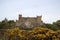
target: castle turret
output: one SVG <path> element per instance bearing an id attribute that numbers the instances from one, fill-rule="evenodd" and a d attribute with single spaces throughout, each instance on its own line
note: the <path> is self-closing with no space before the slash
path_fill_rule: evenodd
<path id="1" fill-rule="evenodd" d="M 21 16 L 23 15 L 19 14 L 19 20 L 23 17 Z"/>
<path id="2" fill-rule="evenodd" d="M 41 20 L 42 16 L 37 16 L 37 26 L 41 26 L 41 22 L 42 24 Z"/>
<path id="3" fill-rule="evenodd" d="M 42 16 L 37 16 L 37 22 L 40 23 L 41 21 Z"/>

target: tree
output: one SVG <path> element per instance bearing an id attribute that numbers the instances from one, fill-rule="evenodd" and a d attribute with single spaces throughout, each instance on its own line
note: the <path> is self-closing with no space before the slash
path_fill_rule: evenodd
<path id="1" fill-rule="evenodd" d="M 55 21 L 57 22 L 53 22 L 53 24 L 54 26 L 59 28 L 60 30 L 60 20 Z"/>
<path id="2" fill-rule="evenodd" d="M 9 24 L 8 27 L 10 28 L 14 28 L 15 27 L 15 23 L 14 20 L 9 20 L 8 23 Z"/>
<path id="3" fill-rule="evenodd" d="M 0 29 L 9 29 L 14 27 L 15 25 L 15 24 L 14 20 L 9 20 L 9 22 L 6 18 L 1 22 L 0 23 Z"/>

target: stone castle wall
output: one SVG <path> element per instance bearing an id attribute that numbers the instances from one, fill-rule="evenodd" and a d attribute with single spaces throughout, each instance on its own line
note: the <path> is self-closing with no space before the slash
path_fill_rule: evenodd
<path id="1" fill-rule="evenodd" d="M 36 26 L 41 26 L 42 21 L 41 18 L 43 16 L 31 17 L 22 17 L 22 15 L 19 15 L 18 20 L 16 22 L 16 26 L 18 26 L 25 27 L 23 26 L 30 28 Z"/>

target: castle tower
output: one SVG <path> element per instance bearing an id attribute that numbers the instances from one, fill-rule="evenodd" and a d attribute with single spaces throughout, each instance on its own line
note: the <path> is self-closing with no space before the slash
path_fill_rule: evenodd
<path id="1" fill-rule="evenodd" d="M 23 17 L 22 16 L 20 13 L 18 19 L 19 17 L 18 21 L 19 20 Z"/>
<path id="2" fill-rule="evenodd" d="M 41 21 L 42 16 L 37 16 L 37 25 L 40 26 L 42 22 Z"/>
<path id="3" fill-rule="evenodd" d="M 37 16 L 37 22 L 39 22 L 40 24 L 42 16 Z"/>

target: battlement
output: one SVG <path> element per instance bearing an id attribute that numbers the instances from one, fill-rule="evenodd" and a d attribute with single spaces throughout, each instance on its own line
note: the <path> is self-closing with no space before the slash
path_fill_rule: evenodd
<path id="1" fill-rule="evenodd" d="M 40 18 L 41 20 L 42 16 L 32 17 L 22 17 L 22 15 L 20 13 L 18 19 L 19 20 L 22 18 L 26 19 L 24 18 L 29 19 L 30 18 L 31 19 L 35 19 L 36 17 L 36 19 Z"/>

